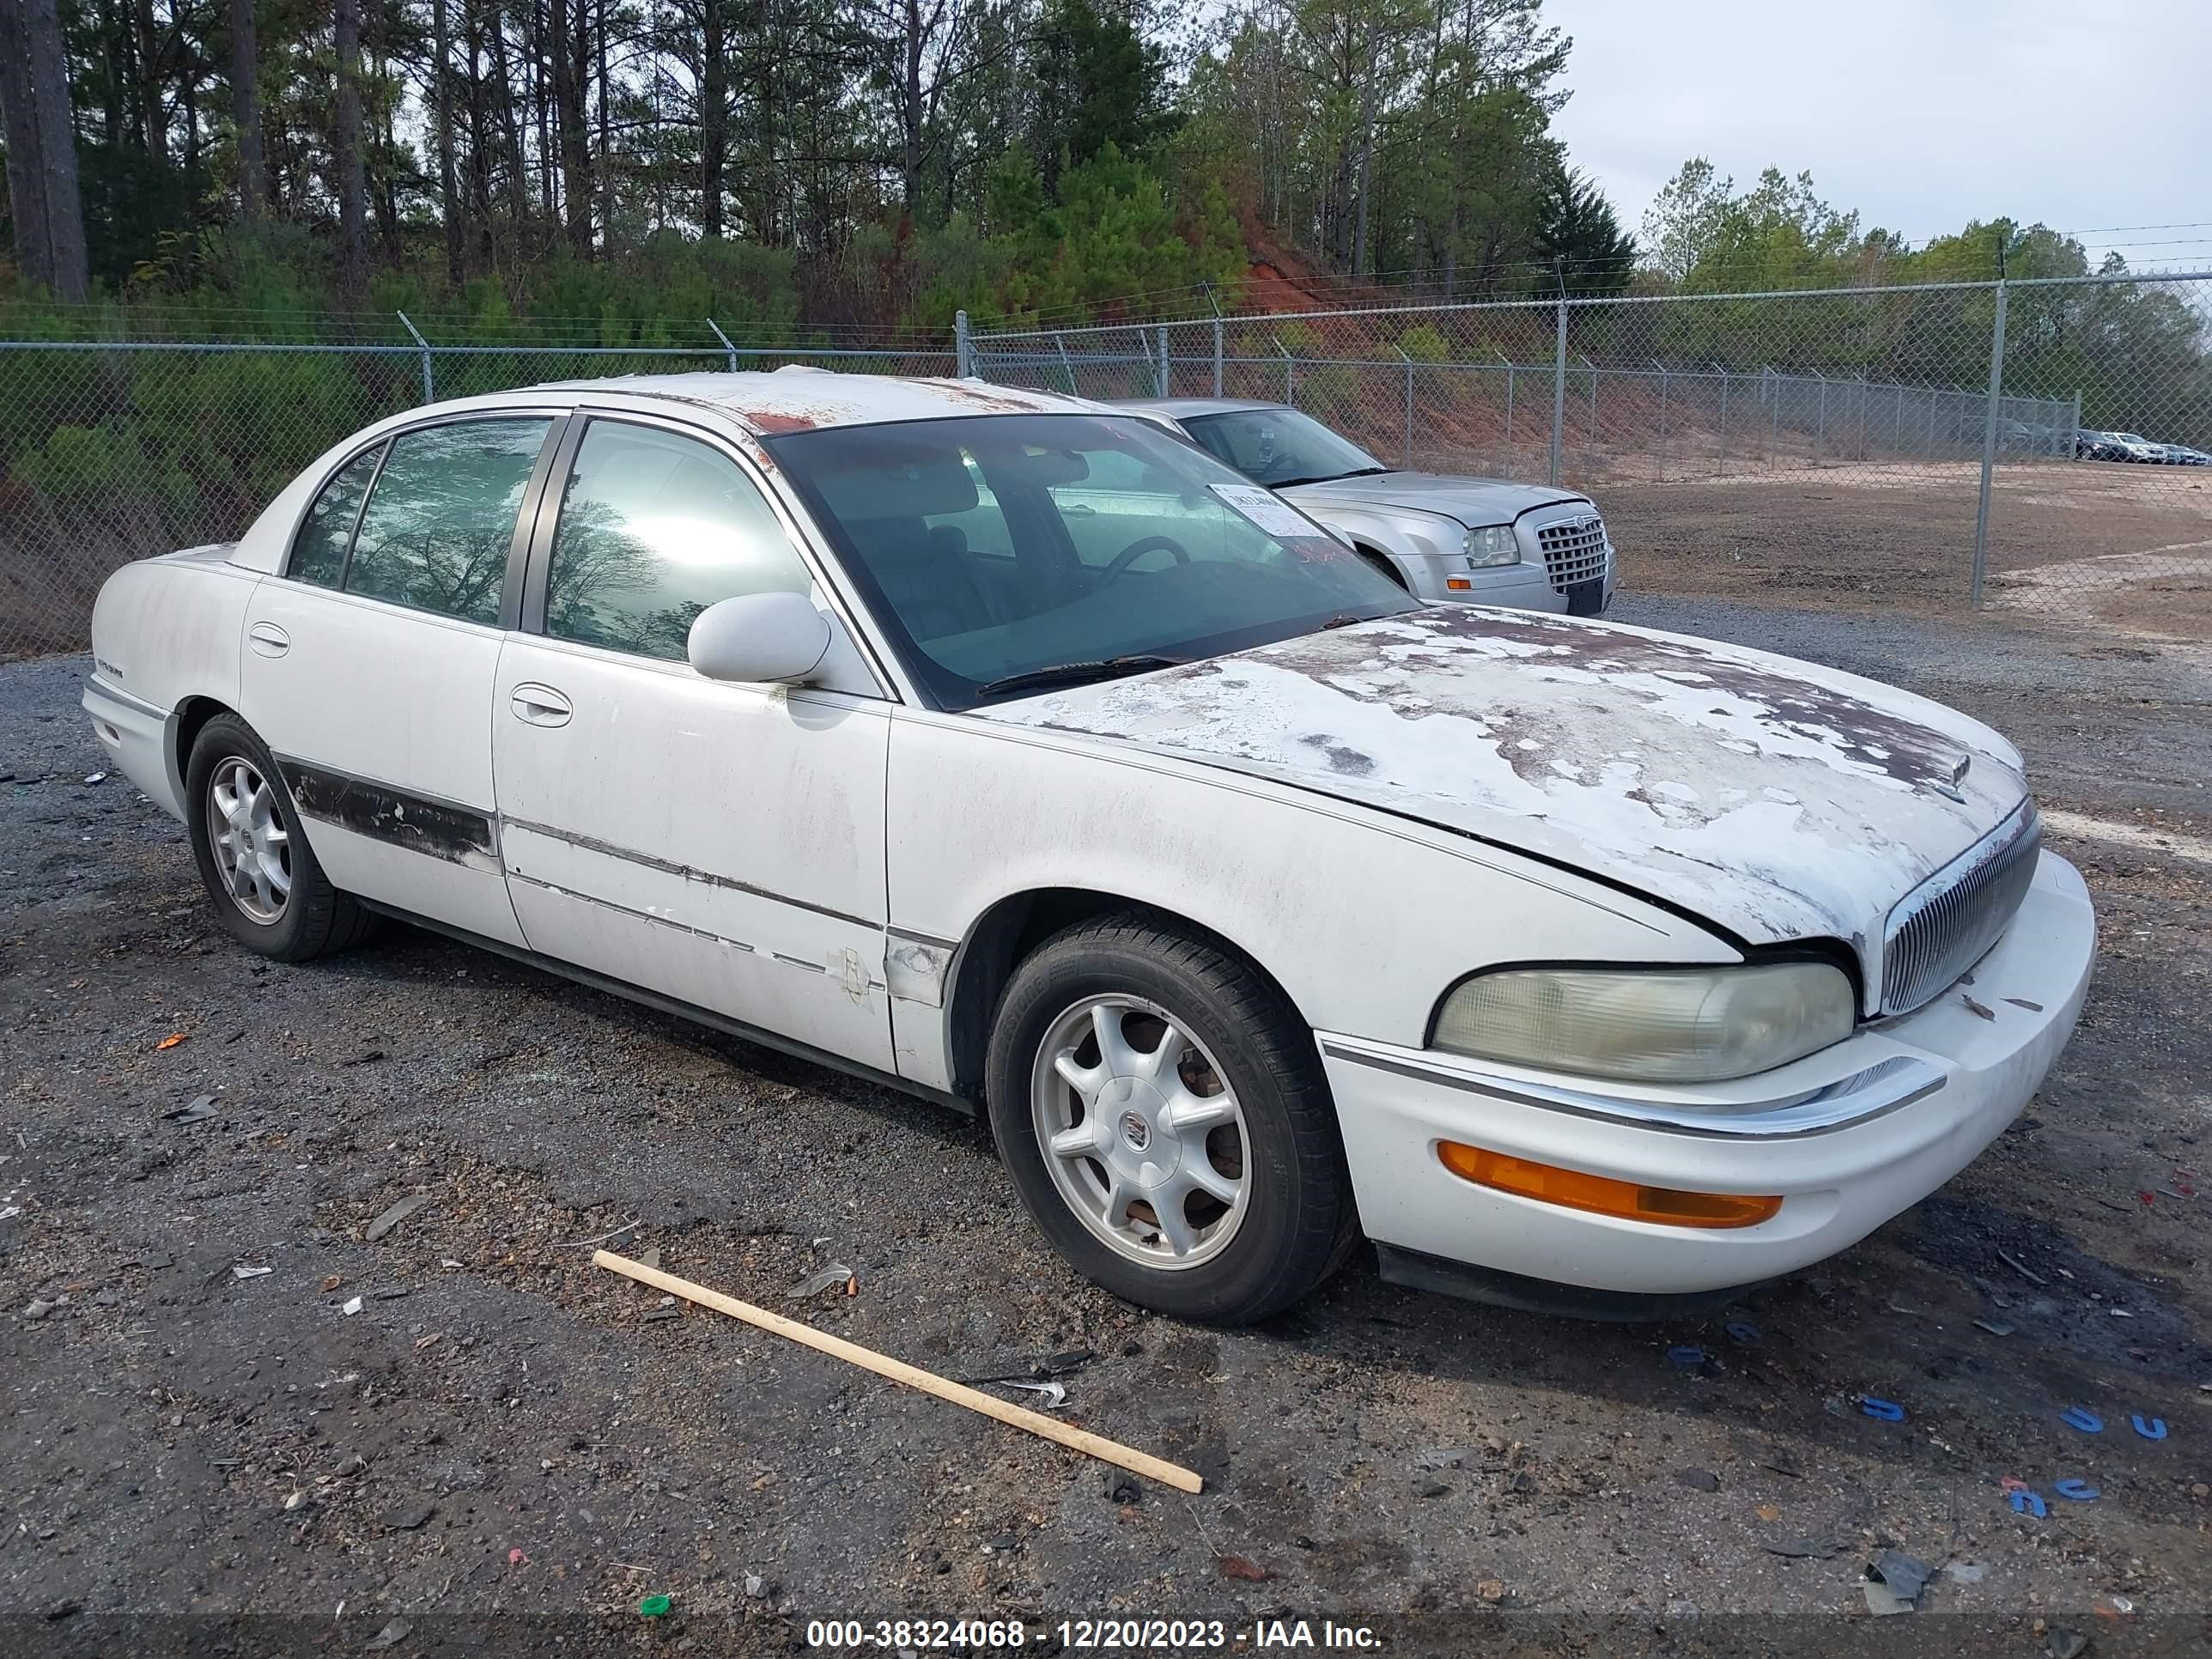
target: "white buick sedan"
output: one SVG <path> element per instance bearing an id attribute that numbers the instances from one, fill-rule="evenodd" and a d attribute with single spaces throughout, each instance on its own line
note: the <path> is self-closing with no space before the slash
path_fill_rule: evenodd
<path id="1" fill-rule="evenodd" d="M 85 708 L 119 768 L 183 821 L 223 925 L 247 949 L 297 962 L 356 944 L 379 915 L 396 916 L 951 1105 L 987 1111 L 1015 1189 L 1055 1249 L 1116 1295 L 1183 1317 L 1249 1321 L 1305 1296 L 1364 1234 L 1390 1278 L 1520 1305 L 1647 1313 L 1723 1295 L 1842 1249 L 1952 1176 L 2020 1112 L 2069 1036 L 2092 968 L 2093 912 L 2076 872 L 2041 847 L 2018 752 L 1990 728 L 1915 696 L 1772 655 L 1589 621 L 1415 601 L 1297 510 L 1143 417 L 1044 394 L 789 370 L 555 385 L 410 411 L 339 444 L 278 495 L 241 540 L 132 564 L 101 592 Z"/>

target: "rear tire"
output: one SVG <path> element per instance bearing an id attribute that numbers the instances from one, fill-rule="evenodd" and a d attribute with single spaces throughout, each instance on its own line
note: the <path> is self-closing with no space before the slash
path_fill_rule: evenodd
<path id="1" fill-rule="evenodd" d="M 266 746 L 243 720 L 228 711 L 209 720 L 195 738 L 185 770 L 185 795 L 193 853 L 220 921 L 232 938 L 260 955 L 283 962 L 301 962 L 349 948 L 368 937 L 375 918 L 351 896 L 331 886 L 309 847 L 292 796 Z"/>
<path id="2" fill-rule="evenodd" d="M 1358 1238 L 1356 1216 L 1334 1107 L 1310 1031 L 1277 987 L 1221 945 L 1132 914 L 1084 921 L 1048 939 L 1017 968 L 995 1018 L 987 1067 L 988 1110 L 998 1145 L 1025 1207 L 1056 1249 L 1085 1275 L 1121 1298 L 1180 1318 L 1220 1324 L 1255 1322 L 1300 1301 L 1328 1278 Z"/>

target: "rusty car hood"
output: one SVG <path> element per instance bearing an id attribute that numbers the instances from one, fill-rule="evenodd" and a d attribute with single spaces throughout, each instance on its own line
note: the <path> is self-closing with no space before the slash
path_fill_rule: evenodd
<path id="1" fill-rule="evenodd" d="M 1364 803 L 1512 848 L 1647 893 L 1758 944 L 1833 936 L 1870 953 L 1894 901 L 2002 823 L 2026 793 L 2017 751 L 1990 728 L 1939 704 L 1852 675 L 1754 650 L 1609 623 L 1455 605 L 1343 628 L 1122 680 L 1057 691 L 977 711 L 989 720 L 1096 735 Z"/>

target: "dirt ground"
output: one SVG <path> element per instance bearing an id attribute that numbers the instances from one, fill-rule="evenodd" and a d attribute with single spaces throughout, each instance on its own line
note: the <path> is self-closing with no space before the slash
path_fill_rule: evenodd
<path id="1" fill-rule="evenodd" d="M 1786 468 L 1711 480 L 1648 481 L 1603 465 L 1573 480 L 1599 501 L 1621 550 L 1622 582 L 1630 590 L 1686 598 L 1758 599 L 1765 603 L 1959 615 L 1968 603 L 1979 473 L 1975 463 L 1910 463 Z M 2045 461 L 2002 464 L 1993 473 L 1986 602 L 1994 613 L 2069 628 L 2102 626 L 2122 636 L 2212 642 L 2212 469 Z"/>
<path id="2" fill-rule="evenodd" d="M 325 964 L 270 966 L 216 931 L 180 831 L 102 764 L 76 704 L 82 659 L 0 667 L 0 1648 L 21 1652 L 468 1650 L 501 1636 L 522 1650 L 794 1651 L 819 1619 L 1022 1618 L 1030 1647 L 1057 1651 L 1060 1620 L 1128 1616 L 1223 1621 L 1224 1651 L 1251 1651 L 1271 1617 L 1371 1626 L 1395 1651 L 2062 1653 L 2201 1652 L 2212 1609 L 2212 1359 L 2206 994 L 2212 963 L 2212 665 L 2163 646 L 2122 661 L 2060 633 L 1660 600 L 1625 605 L 1629 618 L 1759 639 L 1861 669 L 1893 661 L 2021 741 L 2101 908 L 2100 974 L 2075 1041 L 2024 1118 L 1957 1182 L 1848 1252 L 1718 1318 L 1643 1327 L 1570 1324 L 1383 1286 L 1363 1255 L 1309 1305 L 1260 1329 L 1217 1333 L 1146 1316 L 1077 1279 L 1041 1245 L 977 1124 L 402 927 Z M 957 1378 L 1061 1370 L 1068 1419 L 1198 1468 L 1207 1490 L 1190 1499 L 593 1269 L 599 1240 Z M 1871 1618 L 1865 1569 L 1887 1547 L 1936 1570 L 1916 1613 Z M 1999 1482 L 2087 1480 L 2101 1496 L 2017 1516 Z M 790 1292 L 833 1261 L 851 1268 L 854 1291 Z M 2077 1405 L 2104 1419 L 2094 1437 L 2060 1422 Z M 1864 1415 L 1862 1395 L 1898 1402 L 1901 1423 Z M 1632 558 L 1685 556 L 1650 535 Z"/>

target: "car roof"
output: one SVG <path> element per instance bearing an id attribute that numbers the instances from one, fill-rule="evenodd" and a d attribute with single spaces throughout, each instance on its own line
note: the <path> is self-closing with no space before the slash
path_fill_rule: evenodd
<path id="1" fill-rule="evenodd" d="M 1164 415 L 1174 419 L 1217 414 L 1283 409 L 1288 406 L 1273 401 L 1209 398 L 1116 399 L 1113 406 L 1122 409 Z"/>
<path id="2" fill-rule="evenodd" d="M 1060 395 L 997 386 L 977 380 L 921 379 L 847 373 L 796 365 L 766 372 L 716 372 L 615 376 L 548 383 L 527 390 L 564 392 L 591 392 L 665 400 L 710 408 L 764 436 L 829 428 L 976 415 L 1048 413 L 1097 413 L 1103 405 Z"/>

